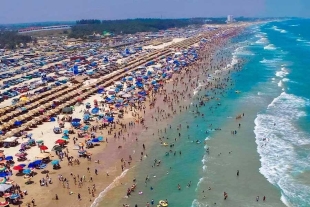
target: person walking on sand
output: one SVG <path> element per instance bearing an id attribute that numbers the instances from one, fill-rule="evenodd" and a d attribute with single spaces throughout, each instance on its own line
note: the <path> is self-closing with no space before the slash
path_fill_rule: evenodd
<path id="1" fill-rule="evenodd" d="M 81 200 L 81 196 L 79 192 L 78 195 L 78 200 Z"/>
<path id="2" fill-rule="evenodd" d="M 257 196 L 256 199 L 257 203 L 259 200 L 259 196 Z"/>
<path id="3" fill-rule="evenodd" d="M 265 195 L 263 198 L 263 201 L 267 200 L 266 199 Z"/>
<path id="4" fill-rule="evenodd" d="M 239 170 L 237 170 L 237 176 L 239 176 Z"/>

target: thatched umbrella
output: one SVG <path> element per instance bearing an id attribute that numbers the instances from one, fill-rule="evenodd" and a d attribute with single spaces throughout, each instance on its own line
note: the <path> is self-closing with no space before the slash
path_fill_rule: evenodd
<path id="1" fill-rule="evenodd" d="M 1 108 L 0 110 L 0 114 L 1 114 L 5 113 L 7 109 L 5 108 Z"/>
<path id="2" fill-rule="evenodd" d="M 51 105 L 50 103 L 44 103 L 46 104 L 42 105 L 42 108 L 46 109 L 52 106 Z"/>
<path id="3" fill-rule="evenodd" d="M 37 125 L 37 122 L 33 120 L 34 121 L 28 122 L 25 124 L 25 127 L 29 128 L 33 127 Z"/>
<path id="4" fill-rule="evenodd" d="M 34 120 L 38 122 L 41 122 L 44 118 L 42 115 L 40 116 L 35 118 Z"/>

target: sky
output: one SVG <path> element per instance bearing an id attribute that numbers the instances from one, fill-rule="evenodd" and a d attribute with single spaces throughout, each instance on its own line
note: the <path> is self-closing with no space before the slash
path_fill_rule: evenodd
<path id="1" fill-rule="evenodd" d="M 172 18 L 205 17 L 220 17 L 227 16 L 228 14 L 236 16 L 257 17 L 310 17 L 310 0 L 86 0 L 2 0 L 0 8 L 0 24 L 37 22 L 54 21 L 73 21 L 81 19 L 116 19 L 139 18 Z"/>

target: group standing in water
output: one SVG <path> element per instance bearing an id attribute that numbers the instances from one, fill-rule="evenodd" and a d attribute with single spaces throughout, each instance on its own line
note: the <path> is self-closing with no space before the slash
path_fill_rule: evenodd
<path id="1" fill-rule="evenodd" d="M 242 65 L 244 61 L 237 62 L 234 66 L 226 67 L 230 59 L 224 51 L 220 53 L 215 52 L 219 47 L 225 44 L 227 39 L 223 39 L 219 38 L 212 41 L 199 50 L 199 59 L 186 67 L 178 74 L 173 76 L 173 80 L 168 82 L 161 87 L 156 93 L 152 92 L 150 96 L 151 103 L 148 107 L 154 111 L 151 116 L 152 122 L 156 124 L 158 128 L 157 133 L 153 133 L 154 138 L 158 137 L 160 145 L 169 147 L 165 153 L 166 157 L 172 153 L 175 157 L 177 154 L 182 155 L 181 151 L 172 150 L 176 144 L 183 138 L 181 133 L 182 125 L 174 126 L 161 124 L 173 119 L 174 115 L 187 111 L 192 112 L 194 117 L 200 117 L 206 120 L 208 114 L 201 113 L 199 107 L 205 107 L 207 102 L 214 101 L 216 102 L 215 106 L 210 106 L 209 111 L 211 114 L 215 110 L 221 107 L 220 99 L 224 97 L 234 85 L 230 77 L 231 71 L 240 71 Z M 150 164 L 152 168 L 161 166 L 161 159 L 154 159 L 154 161 Z M 140 160 L 143 161 L 143 157 L 147 157 L 145 145 L 143 143 Z M 211 131 L 222 130 L 210 124 L 210 129 L 206 130 L 207 135 Z M 168 130 L 173 130 L 177 132 L 175 137 L 171 137 L 167 136 Z M 228 193 L 224 191 L 224 200 L 228 200 Z M 177 183 L 177 190 L 180 191 L 182 190 L 181 184 Z M 201 95 L 199 92 L 203 90 L 211 93 Z M 122 171 L 126 166 L 126 162 L 122 160 Z M 145 186 L 150 180 L 148 175 L 145 180 Z M 189 130 L 191 127 L 189 122 L 185 127 Z M 127 197 L 133 191 L 128 188 Z M 143 123 L 146 131 L 148 130 L 147 123 Z M 237 134 L 237 130 L 233 130 L 232 134 Z M 194 142 L 198 144 L 200 140 L 195 140 Z M 186 186 L 191 187 L 191 181 Z M 146 206 L 150 205 L 149 200 L 146 204 Z M 197 104 L 191 103 L 198 100 Z M 192 139 L 189 135 L 186 139 Z M 236 174 L 239 176 L 239 169 Z M 193 90 L 198 92 L 193 94 Z M 210 152 L 209 147 L 206 152 Z M 168 170 L 166 175 L 169 175 Z M 145 108 L 147 106 L 140 106 Z M 169 171 L 174 170 L 170 168 Z M 240 128 L 241 124 L 237 127 Z M 129 155 L 131 160 L 131 155 Z M 142 195 L 142 190 L 140 195 Z"/>

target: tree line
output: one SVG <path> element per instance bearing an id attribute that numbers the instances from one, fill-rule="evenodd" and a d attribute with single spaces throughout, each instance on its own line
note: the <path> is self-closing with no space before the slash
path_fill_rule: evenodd
<path id="1" fill-rule="evenodd" d="M 95 32 L 101 34 L 105 31 L 115 34 L 131 34 L 139 32 L 156 32 L 160 30 L 165 30 L 171 28 L 178 27 L 176 28 L 185 27 L 191 25 L 200 25 L 204 23 L 204 20 L 201 18 L 195 18 L 193 19 L 138 19 L 116 20 L 98 20 L 94 19 L 86 20 L 82 20 L 76 21 L 77 24 L 72 27 L 69 37 L 74 38 L 84 38 L 89 35 L 91 35 Z"/>
<path id="2" fill-rule="evenodd" d="M 17 31 L 0 31 L 0 48 L 3 49 L 14 49 L 17 47 L 15 46 L 20 46 L 20 44 L 23 44 L 26 48 L 26 44 L 31 42 L 35 40 L 32 37 L 24 35 L 19 35 Z"/>

